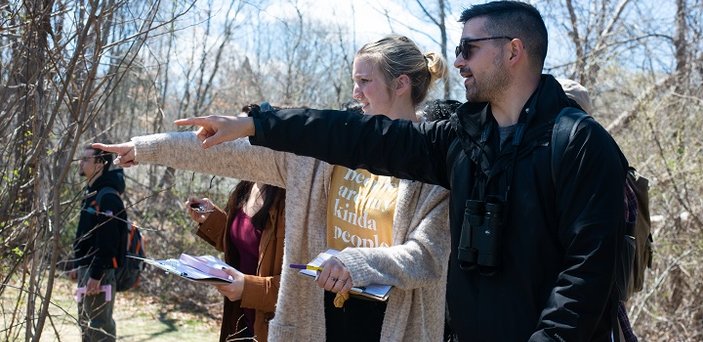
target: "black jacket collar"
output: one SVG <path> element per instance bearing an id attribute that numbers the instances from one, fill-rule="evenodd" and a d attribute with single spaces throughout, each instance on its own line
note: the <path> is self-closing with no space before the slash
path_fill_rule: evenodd
<path id="1" fill-rule="evenodd" d="M 526 127 L 524 140 L 528 141 L 547 127 L 553 125 L 554 119 L 561 109 L 568 106 L 580 108 L 576 103 L 567 97 L 557 80 L 553 76 L 545 74 L 541 78 L 539 86 L 526 103 L 522 110 L 520 121 L 525 123 Z M 465 150 L 471 150 L 478 145 L 485 145 L 487 132 L 495 128 L 497 124 L 491 113 L 489 103 L 475 103 L 467 102 L 460 106 L 450 119 L 460 139 Z"/>
<path id="2" fill-rule="evenodd" d="M 507 198 L 509 185 L 512 178 L 512 165 L 519 159 L 528 154 L 537 146 L 549 140 L 555 117 L 564 107 L 577 105 L 570 101 L 555 78 L 550 75 L 542 75 L 539 85 L 535 91 L 526 102 L 523 107 L 510 144 L 501 149 L 497 131 L 498 124 L 492 114 L 488 103 L 466 103 L 459 107 L 456 113 L 450 119 L 465 153 L 483 176 L 478 176 L 475 190 L 480 198 L 490 192 Z"/>
<path id="3" fill-rule="evenodd" d="M 87 191 L 89 193 L 95 192 L 105 187 L 112 187 L 120 193 L 124 193 L 126 187 L 125 184 L 123 169 L 119 168 L 117 169 L 109 170 L 101 175 L 94 181 L 92 185 L 88 186 Z"/>

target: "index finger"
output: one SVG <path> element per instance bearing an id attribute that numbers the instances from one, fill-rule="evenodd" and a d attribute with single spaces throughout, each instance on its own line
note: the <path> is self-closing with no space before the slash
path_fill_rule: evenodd
<path id="1" fill-rule="evenodd" d="M 329 267 L 323 267 L 321 271 L 318 271 L 318 275 L 316 279 L 317 285 L 323 288 L 329 277 L 331 271 Z"/>
<path id="2" fill-rule="evenodd" d="M 207 117 L 194 117 L 190 118 L 178 119 L 174 121 L 175 125 L 180 126 L 205 126 L 210 123 Z"/>
<path id="3" fill-rule="evenodd" d="M 121 155 L 127 152 L 131 149 L 130 143 L 113 144 L 93 143 L 91 145 L 92 148 L 99 149 L 103 151 L 114 153 L 117 153 Z"/>

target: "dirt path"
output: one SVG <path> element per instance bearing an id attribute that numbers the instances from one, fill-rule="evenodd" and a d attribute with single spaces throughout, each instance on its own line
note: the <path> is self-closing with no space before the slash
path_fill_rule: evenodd
<path id="1" fill-rule="evenodd" d="M 138 292 L 126 292 L 117 294 L 114 317 L 116 321 L 118 341 L 125 342 L 181 342 L 196 341 L 200 342 L 217 341 L 219 336 L 219 322 L 205 316 L 177 310 L 170 305 L 165 305 L 156 298 L 144 295 Z M 50 310 L 51 317 L 43 331 L 41 341 L 62 341 L 67 342 L 80 341 L 80 332 L 75 319 L 77 309 L 72 294 L 75 284 L 64 278 L 58 278 L 55 286 L 51 301 L 55 304 Z M 5 309 L 1 314 L 10 314 L 6 311 L 17 297 L 16 291 L 9 290 L 3 295 L 2 304 Z M 7 328 L 7 318 L 3 315 L 0 324 L 0 332 Z M 20 341 L 24 340 L 23 331 L 18 337 L 9 339 Z M 4 333 L 0 335 L 0 340 L 7 338 Z"/>

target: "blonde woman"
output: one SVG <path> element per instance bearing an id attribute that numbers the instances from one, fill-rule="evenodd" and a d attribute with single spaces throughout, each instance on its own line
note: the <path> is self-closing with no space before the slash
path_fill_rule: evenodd
<path id="1" fill-rule="evenodd" d="M 131 142 L 117 145 L 95 145 L 120 155 L 121 163 L 127 166 L 137 163 L 162 164 L 177 168 L 211 173 L 275 185 L 286 189 L 286 226 L 284 264 L 307 262 L 329 247 L 342 251 L 326 264 L 315 286 L 313 281 L 289 269 L 283 269 L 275 315 L 269 323 L 269 341 L 441 341 L 444 321 L 445 281 L 449 252 L 448 211 L 448 192 L 442 187 L 373 174 L 363 169 L 354 170 L 328 164 L 314 159 L 252 146 L 245 140 L 236 140 L 204 150 L 193 132 L 159 134 L 133 138 Z M 383 114 L 395 119 L 417 121 L 416 112 L 434 81 L 446 74 L 446 64 L 436 53 L 423 54 L 410 39 L 400 36 L 391 36 L 365 45 L 356 54 L 353 67 L 354 97 L 367 115 Z M 340 310 L 332 305 L 335 291 L 344 293 L 353 286 L 364 286 L 373 283 L 394 285 L 387 302 L 372 302 L 351 296 Z"/>

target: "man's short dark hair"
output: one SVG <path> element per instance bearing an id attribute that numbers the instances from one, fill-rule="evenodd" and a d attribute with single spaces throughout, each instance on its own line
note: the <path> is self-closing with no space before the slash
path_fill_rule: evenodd
<path id="1" fill-rule="evenodd" d="M 548 43 L 548 33 L 543 18 L 537 9 L 531 5 L 523 2 L 515 1 L 495 1 L 489 3 L 474 5 L 463 11 L 459 21 L 465 23 L 471 19 L 479 17 L 485 17 L 488 19 L 484 28 L 490 36 L 505 36 L 519 38 L 523 43 L 535 67 L 539 67 L 540 74 L 546 58 Z"/>
<path id="2" fill-rule="evenodd" d="M 105 170 L 109 169 L 112 165 L 113 161 L 113 154 L 96 148 L 94 148 L 90 145 L 86 145 L 85 148 L 87 150 L 92 150 L 93 152 L 93 156 L 96 162 L 100 163 L 105 164 Z"/>

